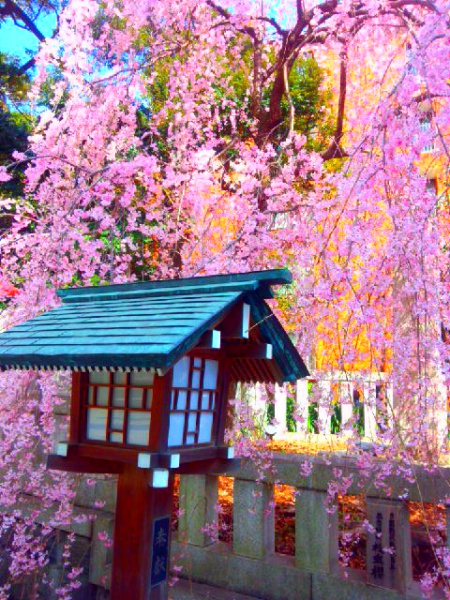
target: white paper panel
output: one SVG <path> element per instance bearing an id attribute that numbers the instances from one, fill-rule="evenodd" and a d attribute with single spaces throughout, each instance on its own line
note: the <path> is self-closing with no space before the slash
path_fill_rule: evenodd
<path id="1" fill-rule="evenodd" d="M 173 387 L 188 387 L 189 371 L 190 361 L 190 357 L 185 356 L 173 366 Z"/>
<path id="2" fill-rule="evenodd" d="M 93 440 L 97 440 L 106 441 L 106 431 L 107 415 L 108 411 L 105 409 L 88 408 L 87 413 L 87 428 L 86 435 L 87 439 Z"/>
<path id="3" fill-rule="evenodd" d="M 131 373 L 130 380 L 130 385 L 149 386 L 153 386 L 154 378 L 154 371 L 149 372 L 135 372 Z"/>
<path id="4" fill-rule="evenodd" d="M 124 416 L 124 411 L 122 410 L 114 410 L 112 411 L 111 420 L 111 429 L 119 430 L 123 430 Z"/>
<path id="5" fill-rule="evenodd" d="M 204 411 L 205 410 L 209 409 L 209 396 L 210 396 L 209 392 L 203 392 L 202 395 L 201 407 Z"/>
<path id="6" fill-rule="evenodd" d="M 169 426 L 168 443 L 169 447 L 182 445 L 185 419 L 185 415 L 182 413 L 172 413 L 170 416 Z"/>
<path id="7" fill-rule="evenodd" d="M 150 413 L 130 411 L 128 414 L 127 439 L 127 443 L 137 445 L 148 446 L 149 440 L 150 417 Z"/>
<path id="8" fill-rule="evenodd" d="M 190 395 L 190 408 L 192 409 L 196 409 L 198 408 L 199 398 L 199 392 L 195 391 L 192 391 Z"/>
<path id="9" fill-rule="evenodd" d="M 203 389 L 207 390 L 211 390 L 216 389 L 217 385 L 218 367 L 218 361 L 212 360 L 205 360 L 205 368 L 203 384 Z"/>
<path id="10" fill-rule="evenodd" d="M 200 371 L 198 371 L 194 370 L 192 374 L 192 388 L 197 389 L 201 388 L 200 387 L 200 375 L 201 375 Z"/>
<path id="11" fill-rule="evenodd" d="M 178 393 L 178 402 L 177 407 L 180 411 L 186 409 L 187 403 L 187 391 L 181 390 Z"/>
<path id="12" fill-rule="evenodd" d="M 124 373 L 118 372 L 114 374 L 114 384 L 118 384 L 125 385 L 126 381 L 126 374 Z"/>
<path id="13" fill-rule="evenodd" d="M 97 401 L 97 405 L 102 406 L 108 406 L 109 388 L 102 387 L 98 387 L 97 390 L 97 397 L 96 395 Z"/>
<path id="14" fill-rule="evenodd" d="M 128 402 L 130 407 L 135 408 L 143 408 L 142 402 L 143 394 L 143 389 L 141 388 L 130 388 L 129 391 L 129 395 Z"/>
<path id="15" fill-rule="evenodd" d="M 113 406 L 117 406 L 121 407 L 125 406 L 125 388 L 121 387 L 118 387 L 113 389 L 112 403 Z"/>
<path id="16" fill-rule="evenodd" d="M 207 443 L 211 442 L 212 436 L 213 413 L 201 413 L 200 417 L 198 443 Z"/>
<path id="17" fill-rule="evenodd" d="M 189 413 L 188 422 L 188 432 L 193 433 L 195 433 L 196 429 L 197 415 L 197 413 Z"/>
<path id="18" fill-rule="evenodd" d="M 91 383 L 100 384 L 109 384 L 109 372 L 105 371 L 100 371 L 102 372 L 91 372 L 89 375 L 89 380 Z"/>

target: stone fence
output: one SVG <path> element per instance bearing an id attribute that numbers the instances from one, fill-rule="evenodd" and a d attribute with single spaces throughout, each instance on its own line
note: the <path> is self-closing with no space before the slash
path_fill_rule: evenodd
<path id="1" fill-rule="evenodd" d="M 450 469 L 442 468 L 432 473 L 416 466 L 412 483 L 398 476 L 383 479 L 385 493 L 373 485 L 378 473 L 358 468 L 355 458 L 333 455 L 313 457 L 276 454 L 271 475 L 262 480 L 255 466 L 244 461 L 241 467 L 225 475 L 233 478 L 233 542 L 213 541 L 207 533 L 217 521 L 218 475 L 185 475 L 180 477 L 179 496 L 180 514 L 177 533 L 173 535 L 172 558 L 174 565 L 182 566 L 183 577 L 270 600 L 340 600 L 420 598 L 419 583 L 413 580 L 412 558 L 417 552 L 417 543 L 424 545 L 434 525 L 427 523 L 418 531 L 411 528 L 408 502 L 428 503 L 433 507 L 444 498 L 450 498 Z M 107 598 L 111 565 L 111 549 L 104 545 L 105 536 L 112 538 L 116 497 L 115 478 L 96 475 L 89 478 L 78 476 L 76 511 L 89 518 L 66 529 L 76 534 L 76 562 L 86 567 L 83 585 L 74 598 L 78 600 L 102 600 Z M 275 485 L 290 485 L 295 493 L 295 556 L 288 556 L 275 552 L 275 511 L 273 502 Z M 345 522 L 339 510 L 329 511 L 327 492 L 330 481 L 345 479 L 350 483 L 345 494 L 363 496 L 364 511 L 359 522 Z M 345 536 L 359 529 L 364 518 L 371 523 L 373 532 L 362 537 L 358 550 L 362 559 L 358 567 L 344 566 L 339 558 Z M 58 582 L 63 572 L 64 533 L 55 543 L 50 562 L 51 577 Z M 59 407 L 56 442 L 67 438 L 67 403 Z M 444 527 L 450 528 L 450 518 L 446 519 L 447 508 L 441 507 Z M 303 477 L 305 461 L 310 462 L 311 474 Z M 441 543 L 450 545 L 450 537 L 443 534 Z M 384 461 L 376 459 L 374 464 L 383 470 Z M 43 515 L 43 522 L 50 520 L 50 515 Z M 33 508 L 28 497 L 26 505 Z"/>
<path id="2" fill-rule="evenodd" d="M 422 597 L 418 582 L 413 579 L 412 559 L 420 549 L 425 557 L 434 555 L 427 545 L 428 535 L 436 532 L 434 516 L 414 530 L 410 522 L 410 502 L 424 503 L 431 508 L 450 494 L 450 468 L 442 468 L 431 474 L 421 467 L 416 467 L 413 483 L 394 475 L 385 480 L 384 493 L 374 485 L 377 467 L 383 470 L 384 462 L 377 459 L 370 473 L 359 468 L 355 459 L 332 455 L 314 457 L 276 454 L 270 474 L 263 481 L 254 465 L 246 462 L 225 475 L 233 479 L 232 542 L 212 541 L 210 534 L 218 520 L 219 475 L 180 475 L 178 531 L 173 533 L 172 566 L 182 567 L 181 577 L 227 589 L 233 591 L 268 600 L 362 600 L 418 599 Z M 82 587 L 74 596 L 74 600 L 107 600 L 111 563 L 111 548 L 103 541 L 113 535 L 116 486 L 114 477 L 95 476 L 80 478 L 76 500 L 76 512 L 88 518 L 66 528 L 77 535 L 71 558 L 85 568 Z M 294 555 L 289 556 L 275 552 L 275 521 L 277 508 L 273 502 L 275 485 L 291 486 L 295 494 L 295 526 Z M 347 480 L 346 501 L 357 497 L 364 510 L 348 521 L 343 517 L 342 510 L 330 505 L 329 484 L 333 479 Z M 369 532 L 361 535 L 357 549 L 360 565 L 343 565 L 340 559 L 346 536 L 360 530 L 365 518 L 372 525 Z M 63 555 L 65 539 L 63 532 L 55 543 L 49 566 L 49 575 L 56 583 L 64 573 Z M 450 540 L 443 530 L 450 529 L 448 509 L 440 504 L 440 538 L 443 548 Z M 42 514 L 43 524 L 52 518 Z M 443 598 L 442 592 L 436 592 L 434 598 Z M 29 497 L 26 504 L 33 510 Z"/>
<path id="3" fill-rule="evenodd" d="M 375 474 L 366 473 L 362 490 L 362 473 L 353 459 L 340 457 L 311 457 L 312 471 L 308 477 L 301 476 L 305 456 L 278 455 L 274 460 L 274 481 L 292 486 L 295 490 L 295 556 L 276 554 L 274 544 L 275 525 L 274 504 L 274 482 L 260 481 L 256 470 L 251 464 L 244 464 L 237 472 L 228 474 L 233 478 L 233 539 L 231 544 L 218 541 L 212 542 L 207 532 L 217 520 L 218 477 L 213 475 L 193 475 L 180 477 L 180 503 L 181 513 L 177 541 L 173 542 L 172 556 L 175 563 L 183 566 L 183 577 L 270 600 L 320 600 L 359 599 L 384 600 L 421 597 L 419 582 L 413 580 L 412 555 L 417 550 L 427 553 L 427 535 L 433 524 L 425 522 L 414 535 L 410 524 L 409 501 L 434 505 L 449 494 L 450 469 L 441 469 L 433 475 L 418 467 L 412 484 L 395 476 L 386 481 L 386 494 L 373 486 Z M 339 478 L 349 478 L 348 495 L 363 495 L 365 512 L 358 523 L 345 523 L 340 510 L 329 510 L 328 483 L 336 477 L 336 469 L 340 470 Z M 365 559 L 359 569 L 344 566 L 338 558 L 345 534 L 354 526 L 360 527 L 365 517 L 372 527 L 360 544 L 360 553 Z M 442 505 L 440 509 L 445 528 L 446 510 Z M 445 532 L 441 539 L 444 546 L 446 542 Z M 438 590 L 434 597 L 444 597 Z"/>

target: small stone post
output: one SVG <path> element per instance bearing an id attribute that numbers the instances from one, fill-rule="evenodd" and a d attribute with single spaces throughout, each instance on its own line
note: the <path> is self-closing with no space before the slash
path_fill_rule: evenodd
<path id="1" fill-rule="evenodd" d="M 256 559 L 262 559 L 274 552 L 274 520 L 273 497 L 273 486 L 265 483 L 235 479 L 234 484 L 233 523 L 233 553 Z"/>
<path id="2" fill-rule="evenodd" d="M 181 511 L 179 522 L 178 540 L 194 545 L 203 547 L 212 543 L 211 537 L 204 532 L 203 528 L 208 525 L 217 525 L 217 513 L 215 509 L 218 497 L 218 478 L 214 476 L 202 475 L 180 475 L 179 498 L 179 504 Z"/>
<path id="3" fill-rule="evenodd" d="M 296 551 L 295 560 L 297 568 L 306 570 L 333 573 L 337 567 L 338 555 L 338 516 L 337 509 L 331 513 L 327 512 L 326 499 L 326 493 L 313 490 L 301 489 L 296 498 Z"/>

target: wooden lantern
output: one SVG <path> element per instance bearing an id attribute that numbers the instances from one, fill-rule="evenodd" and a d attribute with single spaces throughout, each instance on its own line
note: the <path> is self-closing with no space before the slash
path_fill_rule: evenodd
<path id="1" fill-rule="evenodd" d="M 72 385 L 70 435 L 68 441 L 59 443 L 55 454 L 48 457 L 48 468 L 85 473 L 114 473 L 119 475 L 111 591 L 112 600 L 131 597 L 137 600 L 167 598 L 167 582 L 173 478 L 175 473 L 202 473 L 229 468 L 233 461 L 233 449 L 223 444 L 230 384 L 237 382 L 275 382 L 294 381 L 308 374 L 305 366 L 286 333 L 264 300 L 272 297 L 270 285 L 289 283 L 292 276 L 285 270 L 62 290 L 58 294 L 63 302 L 61 306 L 0 335 L 0 367 L 4 369 L 72 370 Z"/>

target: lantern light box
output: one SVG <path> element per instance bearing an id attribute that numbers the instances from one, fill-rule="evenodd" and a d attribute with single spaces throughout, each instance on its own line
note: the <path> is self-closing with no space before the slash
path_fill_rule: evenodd
<path id="1" fill-rule="evenodd" d="M 0 334 L 0 369 L 72 371 L 72 387 L 69 440 L 59 443 L 55 454 L 48 457 L 47 468 L 84 473 L 114 473 L 119 475 L 111 595 L 112 600 L 130 595 L 135 599 L 165 598 L 166 579 L 151 573 L 152 542 L 155 525 L 169 515 L 174 473 L 224 472 L 233 462 L 233 450 L 224 444 L 229 388 L 236 382 L 292 382 L 308 374 L 304 363 L 281 325 L 265 301 L 273 297 L 271 286 L 290 283 L 292 278 L 288 270 L 268 271 L 60 290 L 61 306 Z"/>

